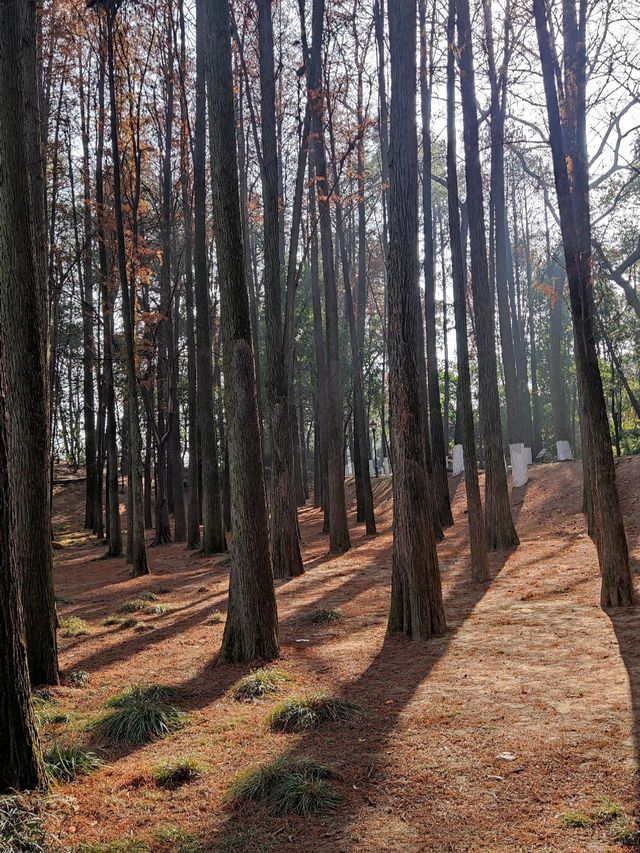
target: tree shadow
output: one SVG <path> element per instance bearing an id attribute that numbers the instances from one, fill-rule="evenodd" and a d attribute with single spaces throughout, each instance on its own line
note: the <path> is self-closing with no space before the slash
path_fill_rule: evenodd
<path id="1" fill-rule="evenodd" d="M 198 838 L 203 850 L 216 850 L 236 839 L 244 839 L 242 849 L 247 852 L 264 849 L 260 845 L 265 838 L 265 824 L 269 826 L 271 835 L 284 834 L 295 842 L 288 849 L 303 850 L 322 849 L 348 850 L 347 833 L 352 814 L 372 806 L 376 786 L 384 783 L 384 759 L 389 740 L 403 712 L 419 687 L 425 683 L 434 667 L 446 653 L 460 629 L 491 586 L 491 582 L 474 584 L 469 577 L 468 563 L 465 559 L 447 579 L 445 601 L 448 624 L 446 633 L 427 642 L 414 643 L 399 635 L 385 635 L 382 646 L 369 665 L 356 679 L 343 683 L 338 691 L 344 697 L 360 703 L 366 711 L 366 720 L 349 721 L 338 728 L 334 726 L 303 732 L 284 754 L 292 758 L 308 756 L 337 768 L 342 778 L 341 787 L 347 798 L 345 805 L 335 813 L 316 819 L 312 825 L 297 817 L 275 818 L 266 814 L 262 807 L 250 803 L 245 806 L 225 806 L 227 814 L 222 825 L 203 828 Z M 490 555 L 491 575 L 492 580 L 498 575 L 508 559 L 510 551 Z M 334 846 L 322 846 L 330 835 Z"/>

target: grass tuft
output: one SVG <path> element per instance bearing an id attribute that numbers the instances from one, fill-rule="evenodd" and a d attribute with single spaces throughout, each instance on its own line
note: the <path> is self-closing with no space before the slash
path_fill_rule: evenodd
<path id="1" fill-rule="evenodd" d="M 223 612 L 219 610 L 214 610 L 207 619 L 206 622 L 209 624 L 222 624 L 225 620 L 225 616 Z"/>
<path id="2" fill-rule="evenodd" d="M 59 619 L 59 628 L 61 635 L 66 638 L 88 635 L 90 632 L 88 623 L 84 620 L 75 616 L 63 617 Z"/>
<path id="3" fill-rule="evenodd" d="M 286 700 L 275 707 L 266 718 L 271 730 L 288 732 L 314 728 L 325 722 L 332 722 L 343 721 L 363 713 L 361 706 L 354 702 L 340 698 L 317 696 L 297 697 Z"/>
<path id="4" fill-rule="evenodd" d="M 74 853 L 151 853 L 149 846 L 144 842 L 133 839 L 123 839 L 104 843 L 90 844 L 81 844 L 74 848 Z"/>
<path id="5" fill-rule="evenodd" d="M 93 722 L 91 727 L 99 736 L 112 743 L 125 743 L 137 745 L 146 743 L 157 738 L 164 737 L 182 726 L 187 717 L 169 702 L 177 695 L 174 689 L 160 685 L 138 685 L 125 692 L 110 698 L 106 704 L 107 708 L 112 709 Z"/>
<path id="6" fill-rule="evenodd" d="M 151 591 L 143 592 L 139 597 L 139 599 L 146 602 L 155 602 L 159 600 L 159 596 Z"/>
<path id="7" fill-rule="evenodd" d="M 198 779 L 203 775 L 205 769 L 203 765 L 195 759 L 191 758 L 185 758 L 170 762 L 164 761 L 152 767 L 152 774 L 156 785 L 164 788 L 173 789 Z"/>
<path id="8" fill-rule="evenodd" d="M 236 701 L 249 702 L 275 692 L 279 689 L 279 684 L 292 681 L 291 677 L 278 668 L 261 668 L 248 674 L 240 679 L 232 689 L 232 696 Z"/>
<path id="9" fill-rule="evenodd" d="M 562 814 L 561 817 L 564 826 L 568 828 L 583 828 L 591 826 L 593 822 L 592 818 L 585 812 L 578 810 L 570 809 Z"/>
<path id="10" fill-rule="evenodd" d="M 604 823 L 610 822 L 625 815 L 624 808 L 607 796 L 601 798 L 597 807 L 594 813 L 594 818 L 598 821 Z"/>
<path id="11" fill-rule="evenodd" d="M 640 844 L 640 833 L 634 821 L 632 820 L 623 813 L 612 820 L 609 827 L 612 839 L 619 844 L 636 847 Z"/>
<path id="12" fill-rule="evenodd" d="M 66 681 L 72 686 L 78 688 L 84 688 L 90 680 L 90 676 L 89 673 L 83 670 L 73 670 L 66 674 Z"/>
<path id="13" fill-rule="evenodd" d="M 116 612 L 122 614 L 128 614 L 147 611 L 149 606 L 147 602 L 140 598 L 125 601 L 118 607 Z"/>
<path id="14" fill-rule="evenodd" d="M 335 810 L 343 801 L 341 794 L 333 788 L 329 780 L 336 778 L 337 774 L 330 768 L 307 758 L 294 759 L 280 758 L 272 763 L 254 766 L 236 776 L 227 794 L 227 799 L 232 802 L 263 802 L 272 814 L 280 815 L 294 813 L 304 816 Z"/>
<path id="15" fill-rule="evenodd" d="M 5 853 L 46 853 L 49 848 L 45 832 L 42 823 L 42 818 L 37 808 L 25 798 L 13 795 L 0 797 L 0 852 Z"/>
<path id="16" fill-rule="evenodd" d="M 305 615 L 302 620 L 314 624 L 331 624 L 339 621 L 343 619 L 342 613 L 336 609 L 318 608 Z"/>
<path id="17" fill-rule="evenodd" d="M 70 782 L 82 775 L 87 775 L 100 767 L 103 763 L 99 757 L 94 753 L 77 744 L 69 746 L 64 746 L 55 742 L 47 751 L 44 756 L 45 766 L 48 778 L 53 781 L 64 782 Z"/>

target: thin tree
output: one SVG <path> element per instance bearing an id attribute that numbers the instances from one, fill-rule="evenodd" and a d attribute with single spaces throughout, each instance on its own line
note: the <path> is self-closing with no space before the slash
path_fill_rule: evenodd
<path id="1" fill-rule="evenodd" d="M 416 96 L 416 21 L 416 0 L 392 0 L 389 5 L 391 81 L 391 126 L 389 152 L 390 181 L 389 194 L 389 242 L 387 262 L 388 297 L 389 386 L 393 445 L 393 556 L 391 603 L 388 624 L 389 632 L 402 632 L 416 641 L 445 631 L 445 619 L 434 534 L 432 498 L 427 469 L 426 448 L 426 376 L 419 366 L 420 358 L 424 362 L 421 331 L 422 321 L 418 283 L 418 222 Z"/>
<path id="2" fill-rule="evenodd" d="M 587 446 L 585 463 L 593 513 L 596 543 L 602 579 L 601 602 L 603 607 L 627 606 L 635 603 L 624 524 L 619 500 L 607 413 L 595 342 L 590 210 L 589 205 L 589 165 L 586 141 L 586 40 L 587 0 L 579 0 L 578 9 L 574 0 L 562 0 L 562 18 L 564 51 L 562 105 L 561 114 L 556 79 L 557 59 L 554 54 L 543 0 L 534 0 L 534 12 L 547 107 L 550 143 L 574 330 L 574 346 L 583 417 L 582 424 Z"/>
<path id="3" fill-rule="evenodd" d="M 277 614 L 269 546 L 268 520 L 262 462 L 247 286 L 245 275 L 235 136 L 234 99 L 230 36 L 230 18 L 227 0 L 207 0 L 206 39 L 207 97 L 210 127 L 212 198 L 221 303 L 221 319 L 223 339 L 224 385 L 232 503 L 233 553 L 229 590 L 229 605 L 219 660 L 224 663 L 276 657 L 279 653 Z"/>
<path id="4" fill-rule="evenodd" d="M 471 254 L 471 276 L 477 347 L 480 402 L 480 415 L 486 462 L 485 497 L 485 529 L 487 546 L 492 550 L 506 549 L 520 544 L 511 514 L 504 458 L 498 391 L 493 300 L 488 273 L 482 178 L 480 165 L 478 123 L 471 27 L 468 0 L 457 0 L 457 25 L 466 169 L 467 205 Z"/>
<path id="5" fill-rule="evenodd" d="M 203 524 L 202 553 L 206 555 L 226 551 L 226 542 L 223 526 L 215 419 L 213 405 L 213 387 L 212 352 L 207 264 L 206 211 L 206 151 L 207 145 L 206 122 L 204 0 L 196 2 L 196 78 L 194 152 L 193 159 L 194 183 L 194 269 L 198 394 L 198 413 L 200 432 L 202 471 L 202 518 Z"/>
<path id="6" fill-rule="evenodd" d="M 431 41 L 427 40 L 426 0 L 419 0 L 420 40 L 420 68 L 421 124 L 423 177 L 422 186 L 425 297 L 424 298 L 427 369 L 428 411 L 433 477 L 433 493 L 441 527 L 447 527 L 453 524 L 449 495 L 446 462 L 446 452 L 440 396 L 440 381 L 437 357 L 436 322 L 436 305 L 431 174 L 432 168 L 431 123 L 431 108 L 433 80 L 433 42 L 435 31 L 435 21 L 431 20 Z"/>
<path id="7" fill-rule="evenodd" d="M 456 146 L 455 93 L 455 24 L 456 0 L 449 0 L 447 27 L 447 195 L 453 285 L 458 375 L 457 392 L 458 414 L 456 429 L 460 429 L 463 452 L 471 558 L 471 575 L 473 580 L 480 582 L 490 579 L 477 465 L 468 346 L 466 304 L 466 288 L 463 253 L 461 239 Z"/>
<path id="8" fill-rule="evenodd" d="M 264 213 L 264 274 L 266 337 L 266 392 L 270 412 L 271 434 L 271 467 L 270 538 L 273 573 L 276 578 L 292 577 L 304 573 L 298 535 L 296 503 L 294 492 L 294 460 L 287 377 L 284 361 L 281 294 L 282 289 L 279 244 L 278 145 L 276 124 L 273 28 L 271 13 L 271 0 L 257 0 L 258 12 L 258 32 L 261 102 L 262 151 L 261 164 Z"/>

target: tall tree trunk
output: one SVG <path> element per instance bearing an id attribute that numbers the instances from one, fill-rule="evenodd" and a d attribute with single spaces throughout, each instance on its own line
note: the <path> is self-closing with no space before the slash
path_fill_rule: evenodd
<path id="1" fill-rule="evenodd" d="M 533 285 L 530 230 L 527 201 L 525 195 L 524 206 L 525 228 L 525 264 L 526 270 L 528 314 L 527 318 L 531 366 L 532 427 L 533 432 L 532 443 L 532 460 L 536 459 L 542 448 L 541 425 L 541 414 L 540 399 L 538 391 L 538 373 L 537 344 L 535 330 L 535 291 Z"/>
<path id="2" fill-rule="evenodd" d="M 557 96 L 554 59 L 543 0 L 534 0 L 534 12 L 547 106 L 552 156 L 574 330 L 574 347 L 583 414 L 583 425 L 588 447 L 588 482 L 593 508 L 596 543 L 602 579 L 601 602 L 602 607 L 628 606 L 635 602 L 624 526 L 617 488 L 607 413 L 598 363 L 594 332 L 594 312 L 589 199 L 588 159 L 586 141 L 586 0 L 580 0 L 578 17 L 574 0 L 563 0 L 564 81 L 562 119 Z"/>
<path id="3" fill-rule="evenodd" d="M 312 45 L 307 79 L 308 95 L 312 105 L 312 128 L 314 136 L 315 180 L 317 193 L 325 296 L 325 313 L 327 356 L 327 455 L 330 553 L 337 554 L 347 551 L 351 546 L 347 517 L 344 483 L 344 466 L 343 449 L 344 443 L 340 359 L 339 328 L 337 291 L 330 205 L 331 203 L 324 142 L 324 92 L 322 88 L 321 61 L 322 36 L 324 25 L 324 0 L 314 0 L 312 18 Z"/>
<path id="4" fill-rule="evenodd" d="M 184 253 L 188 394 L 188 492 L 186 530 L 187 548 L 192 550 L 200 547 L 197 433 L 197 382 L 194 301 L 193 258 L 193 227 L 189 170 L 189 115 L 186 84 L 186 45 L 184 11 L 184 2 L 181 0 L 179 10 L 180 19 L 181 115 L 180 137 L 181 163 L 181 203 L 184 222 Z"/>
<path id="5" fill-rule="evenodd" d="M 35 716 L 31 703 L 24 619 L 21 600 L 21 584 L 16 557 L 13 497 L 8 468 L 10 455 L 9 436 L 9 419 L 5 403 L 8 389 L 5 377 L 4 339 L 0 336 L 0 682 L 2 686 L 0 693 L 0 793 L 10 793 L 16 790 L 41 788 L 45 786 L 45 775 L 39 743 Z M 10 230 L 11 222 L 4 218 L 3 199 L 6 193 L 0 190 L 0 257 L 6 258 L 6 237 L 12 242 L 16 235 Z M 0 5 L 0 22 L 5 38 L 15 38 L 16 47 L 20 42 L 16 29 L 8 19 L 7 12 L 15 18 L 15 9 L 9 9 L 10 4 L 4 0 Z M 11 115 L 15 116 L 13 98 L 3 85 L 0 89 L 0 115 L 6 128 L 10 127 L 5 110 L 9 100 Z M 6 69 L 0 56 L 0 79 L 7 81 L 16 68 Z M 0 129 L 0 152 L 5 163 L 6 150 Z"/>
<path id="6" fill-rule="evenodd" d="M 443 633 L 446 627 L 434 534 L 432 498 L 427 469 L 426 448 L 426 377 L 418 362 L 423 361 L 420 298 L 418 284 L 418 221 L 416 103 L 416 0 L 391 0 L 389 10 L 391 77 L 392 82 L 391 111 L 389 213 L 389 242 L 387 265 L 389 318 L 388 323 L 390 404 L 393 439 L 393 555 L 391 602 L 388 625 L 389 632 L 402 632 L 416 641 Z"/>
<path id="7" fill-rule="evenodd" d="M 229 10 L 227 0 L 206 0 L 208 9 L 206 28 L 208 39 L 206 54 L 208 103 L 210 127 L 212 196 L 217 258 L 220 287 L 226 410 L 231 484 L 233 535 L 233 556 L 230 579 L 228 612 L 219 660 L 223 662 L 248 661 L 257 658 L 274 658 L 279 654 L 277 614 L 269 546 L 269 535 L 259 427 L 247 286 L 245 278 L 236 150 Z"/>
<path id="8" fill-rule="evenodd" d="M 466 287 L 460 223 L 456 146 L 455 95 L 455 24 L 456 0 L 449 0 L 447 26 L 447 195 L 453 283 L 458 375 L 456 434 L 459 428 L 463 452 L 471 558 L 471 575 L 473 580 L 480 582 L 490 579 L 477 465 L 469 359 L 466 308 Z"/>
<path id="9" fill-rule="evenodd" d="M 204 51 L 205 47 L 204 0 L 196 0 L 196 97 L 194 153 L 194 267 L 198 392 L 198 406 L 202 467 L 202 518 L 203 522 L 202 553 L 206 555 L 226 551 L 226 541 L 223 528 L 215 422 L 213 402 L 212 356 L 207 264 L 206 211 L 206 108 Z"/>
<path id="10" fill-rule="evenodd" d="M 118 264 L 121 292 L 123 320 L 126 349 L 126 370 L 129 449 L 129 479 L 131 514 L 130 524 L 132 539 L 132 574 L 135 578 L 149 573 L 145 542 L 142 485 L 142 446 L 139 417 L 134 334 L 134 310 L 135 300 L 130 292 L 127 269 L 123 211 L 121 193 L 120 160 L 114 53 L 114 30 L 116 9 L 108 8 L 107 13 L 107 42 L 113 172 L 114 207 L 117 237 Z"/>
<path id="11" fill-rule="evenodd" d="M 120 557 L 123 550 L 121 528 L 118 483 L 118 458 L 116 408 L 113 363 L 113 324 L 114 302 L 109 276 L 105 227 L 103 157 L 104 153 L 105 106 L 104 102 L 105 84 L 105 63 L 104 50 L 101 50 L 99 63 L 98 96 L 98 135 L 96 157 L 96 184 L 97 232 L 103 328 L 103 341 L 104 389 L 106 408 L 106 431 L 105 435 L 107 466 L 106 500 L 107 514 L 108 549 L 105 556 L 110 557 Z"/>
<path id="12" fill-rule="evenodd" d="M 83 69 L 79 69 L 79 92 L 83 162 L 83 189 L 84 193 L 83 214 L 84 237 L 83 254 L 83 291 L 82 310 L 83 332 L 83 414 L 85 445 L 86 482 L 85 497 L 85 528 L 94 530 L 99 501 L 96 438 L 94 382 L 95 362 L 95 346 L 93 328 L 94 298 L 93 281 L 93 262 L 92 249 L 93 233 L 89 155 L 89 100 L 84 97 Z"/>
<path id="13" fill-rule="evenodd" d="M 564 303 L 563 299 L 564 271 L 550 261 L 549 269 L 552 277 L 551 284 L 553 291 L 550 302 L 549 355 L 549 370 L 552 417 L 558 460 L 565 460 L 573 458 L 569 441 L 570 435 L 567 416 L 566 389 L 563 379 L 562 362 L 562 345 L 564 320 L 563 315 Z"/>
<path id="14" fill-rule="evenodd" d="M 0 58 L 0 158 L 3 178 L 0 182 L 0 326 L 2 330 L 8 439 L 2 469 L 7 465 L 12 495 L 12 512 L 17 574 L 21 584 L 29 670 L 32 684 L 58 684 L 55 600 L 53 582 L 50 519 L 50 420 L 47 384 L 47 281 L 41 246 L 36 242 L 42 235 L 44 197 L 33 183 L 43 166 L 38 116 L 30 112 L 37 108 L 36 27 L 36 5 L 33 1 L 17 7 L 4 1 L 0 7 L 0 27 L 3 43 Z M 21 680 L 14 638 L 5 634 L 12 686 L 20 703 L 15 712 L 24 713 L 24 694 L 16 680 Z M 3 602 L 4 616 L 15 615 L 18 594 L 8 552 L 2 555 L 3 569 L 7 564 L 6 592 L 14 601 Z"/>
<path id="15" fill-rule="evenodd" d="M 262 181 L 264 213 L 265 316 L 266 320 L 266 389 L 270 412 L 271 434 L 271 489 L 270 538 L 273 573 L 276 578 L 292 577 L 304 573 L 298 535 L 296 502 L 294 492 L 294 459 L 286 373 L 283 348 L 284 343 L 282 322 L 279 206 L 278 187 L 278 144 L 276 128 L 274 59 L 273 54 L 273 28 L 271 14 L 271 0 L 257 0 L 258 17 L 262 140 Z"/>
<path id="16" fill-rule="evenodd" d="M 520 544 L 511 514 L 504 458 L 497 380 L 497 369 L 495 347 L 494 303 L 488 275 L 482 180 L 480 165 L 473 54 L 468 0 L 457 0 L 457 24 L 465 151 L 468 218 L 471 253 L 471 274 L 478 359 L 481 423 L 486 460 L 485 499 L 485 530 L 487 546 L 492 550 L 506 549 Z"/>
<path id="17" fill-rule="evenodd" d="M 421 98 L 423 179 L 422 188 L 425 300 L 425 324 L 427 364 L 428 417 L 433 475 L 433 489 L 436 509 L 442 528 L 453 525 L 449 495 L 446 462 L 446 449 L 443 431 L 442 411 L 440 399 L 440 382 L 437 357 L 436 305 L 431 176 L 432 160 L 431 137 L 431 92 L 433 73 L 432 53 L 434 44 L 427 42 L 426 0 L 419 0 L 420 36 L 420 88 Z M 436 24 L 432 21 L 431 28 L 432 40 Z"/>

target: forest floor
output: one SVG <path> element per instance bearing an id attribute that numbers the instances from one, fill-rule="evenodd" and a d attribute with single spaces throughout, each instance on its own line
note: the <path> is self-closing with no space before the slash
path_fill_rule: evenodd
<path id="1" fill-rule="evenodd" d="M 95 773 L 54 789 L 49 822 L 67 851 L 82 843 L 97 851 L 237 851 L 366 853 L 381 851 L 472 851 L 482 853 L 624 851 L 614 837 L 618 824 L 590 820 L 604 797 L 617 802 L 632 817 L 636 811 L 640 698 L 640 606 L 606 614 L 599 606 L 599 578 L 595 551 L 581 515 L 581 466 L 579 462 L 534 466 L 528 485 L 511 493 L 521 544 L 514 552 L 491 555 L 491 582 L 479 585 L 470 582 L 463 478 L 450 480 L 455 522 L 438 547 L 448 625 L 446 635 L 421 644 L 385 635 L 390 589 L 391 537 L 391 480 L 382 478 L 375 483 L 379 536 L 369 539 L 350 513 L 353 547 L 346 555 L 329 559 L 319 511 L 307 506 L 300 513 L 305 575 L 276 585 L 282 655 L 277 665 L 293 679 L 278 693 L 250 704 L 235 702 L 228 691 L 251 667 L 215 665 L 224 626 L 206 621 L 227 606 L 228 558 L 200 558 L 179 544 L 149 549 L 150 577 L 130 580 L 124 560 L 100 560 L 104 547 L 81 529 L 83 485 L 57 485 L 54 508 L 56 589 L 61 617 L 77 616 L 89 622 L 89 634 L 60 640 L 62 674 L 84 669 L 91 676 L 85 689 L 65 685 L 51 691 L 55 709 L 68 721 L 48 724 L 48 736 L 93 741 L 85 726 L 109 697 L 137 683 L 156 682 L 176 685 L 188 722 L 176 734 L 143 747 L 102 750 L 106 764 Z M 255 805 L 239 807 L 225 803 L 224 794 L 237 771 L 282 755 L 307 755 L 338 768 L 345 804 L 333 813 L 316 818 L 274 817 Z M 270 708 L 286 697 L 319 691 L 360 702 L 367 715 L 300 734 L 273 734 L 263 721 Z M 636 580 L 640 569 L 640 457 L 618 460 L 619 482 Z M 202 778 L 171 791 L 158 788 L 150 770 L 157 761 L 193 756 L 208 767 Z M 170 606 L 170 612 L 140 616 L 144 629 L 101 625 L 124 602 L 149 590 Z M 309 625 L 302 617 L 319 607 L 340 609 L 344 619 L 329 625 Z"/>

